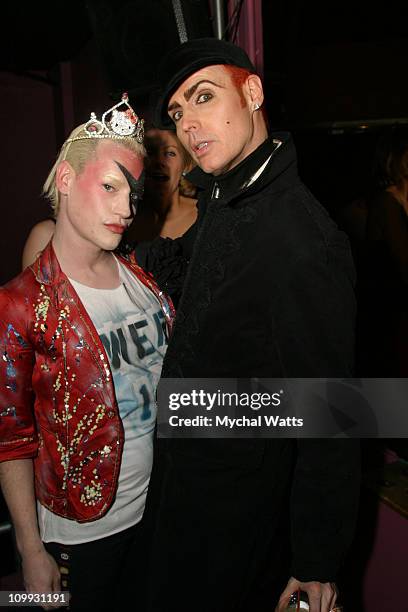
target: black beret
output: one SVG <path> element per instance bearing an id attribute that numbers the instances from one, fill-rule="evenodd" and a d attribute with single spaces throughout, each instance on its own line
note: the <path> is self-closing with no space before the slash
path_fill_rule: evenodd
<path id="1" fill-rule="evenodd" d="M 168 101 L 171 95 L 186 78 L 197 71 L 207 66 L 221 64 L 237 66 L 246 69 L 252 73 L 256 72 L 252 63 L 243 49 L 229 42 L 213 38 L 201 38 L 187 41 L 168 54 L 160 64 L 158 70 L 158 81 L 160 88 L 155 107 L 154 122 L 157 128 L 168 129 L 174 126 L 167 112 Z"/>

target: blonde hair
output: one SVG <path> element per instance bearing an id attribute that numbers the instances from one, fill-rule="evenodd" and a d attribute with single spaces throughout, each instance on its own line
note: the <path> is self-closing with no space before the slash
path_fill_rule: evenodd
<path id="1" fill-rule="evenodd" d="M 67 139 L 62 146 L 55 162 L 43 186 L 42 194 L 50 203 L 53 213 L 53 217 L 56 218 L 59 212 L 60 194 L 56 185 L 56 172 L 59 165 L 62 161 L 67 161 L 72 167 L 76 174 L 80 174 L 83 170 L 86 164 L 92 157 L 95 153 L 100 142 L 106 140 L 98 138 L 89 138 L 84 130 L 85 124 L 81 124 L 71 132 Z M 124 138 L 122 139 L 113 139 L 120 145 L 132 151 L 141 157 L 146 155 L 144 146 L 137 141 L 136 138 Z M 72 142 L 68 142 L 68 140 L 83 135 L 85 138 Z"/>
<path id="2" fill-rule="evenodd" d="M 184 170 L 180 179 L 179 184 L 179 189 L 180 195 L 191 198 L 195 198 L 197 193 L 197 188 L 189 180 L 185 178 L 185 174 L 187 174 L 192 170 L 195 165 L 194 160 L 178 138 L 174 130 L 170 129 L 171 130 L 165 130 L 171 132 L 179 144 L 184 167 Z"/>
<path id="3" fill-rule="evenodd" d="M 191 198 L 196 198 L 197 194 L 197 189 L 194 184 L 189 181 L 188 179 L 183 176 L 180 178 L 179 185 L 179 191 L 180 195 Z"/>

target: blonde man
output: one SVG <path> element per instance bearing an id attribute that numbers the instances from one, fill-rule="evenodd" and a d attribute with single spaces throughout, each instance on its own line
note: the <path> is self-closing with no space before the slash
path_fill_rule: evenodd
<path id="1" fill-rule="evenodd" d="M 130 572 L 136 570 L 135 550 L 142 566 L 145 554 L 142 521 L 152 462 L 152 441 L 155 418 L 154 392 L 159 377 L 173 311 L 172 307 L 149 276 L 133 263 L 112 253 L 133 217 L 143 190 L 143 121 L 137 117 L 124 94 L 121 102 L 105 112 L 99 121 L 93 113 L 88 123 L 75 129 L 67 139 L 43 188 L 57 215 L 53 239 L 34 263 L 0 290 L 0 344 L 3 357 L 0 372 L 0 482 L 13 520 L 27 591 L 41 593 L 70 590 L 72 609 L 122 609 Z M 140 582 L 134 596 L 142 598 Z"/>

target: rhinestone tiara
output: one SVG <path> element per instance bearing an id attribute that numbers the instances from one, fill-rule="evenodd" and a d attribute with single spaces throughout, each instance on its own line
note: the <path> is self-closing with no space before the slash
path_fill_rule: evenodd
<path id="1" fill-rule="evenodd" d="M 85 124 L 84 129 L 85 134 L 83 135 L 67 139 L 66 143 L 92 138 L 127 139 L 134 138 L 141 144 L 143 144 L 144 136 L 144 120 L 138 117 L 128 102 L 129 98 L 127 93 L 123 93 L 121 101 L 103 113 L 101 120 L 97 119 L 96 114 L 92 111 L 89 121 Z"/>

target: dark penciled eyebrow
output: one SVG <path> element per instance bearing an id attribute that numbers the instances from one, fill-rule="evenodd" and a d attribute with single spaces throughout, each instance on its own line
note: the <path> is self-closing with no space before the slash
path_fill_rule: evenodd
<path id="1" fill-rule="evenodd" d="M 202 79 L 186 90 L 183 95 L 186 101 L 190 101 L 189 100 L 195 92 L 200 85 L 204 83 L 209 83 L 219 88 L 224 88 L 224 87 L 208 79 Z M 170 104 L 167 110 L 169 112 L 180 106 L 177 102 L 172 102 L 174 103 Z"/>

